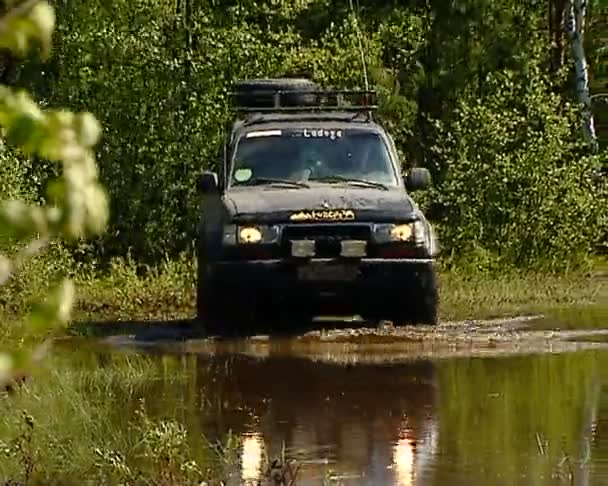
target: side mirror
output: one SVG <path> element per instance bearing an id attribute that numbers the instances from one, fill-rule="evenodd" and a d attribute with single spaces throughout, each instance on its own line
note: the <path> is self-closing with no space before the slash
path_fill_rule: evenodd
<path id="1" fill-rule="evenodd" d="M 206 194 L 211 194 L 219 192 L 219 186 L 218 177 L 217 173 L 210 171 L 204 171 L 199 178 L 198 183 L 198 188 L 201 193 Z"/>
<path id="2" fill-rule="evenodd" d="M 408 173 L 405 179 L 405 186 L 408 191 L 413 191 L 425 189 L 431 186 L 432 182 L 430 173 L 428 169 L 424 168 L 420 168 L 416 167 L 411 169 Z"/>

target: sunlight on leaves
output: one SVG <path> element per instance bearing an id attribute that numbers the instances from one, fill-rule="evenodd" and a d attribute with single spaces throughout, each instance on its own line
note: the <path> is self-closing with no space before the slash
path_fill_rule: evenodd
<path id="1" fill-rule="evenodd" d="M 42 110 L 26 90 L 0 86 L 0 124 L 5 141 L 27 155 L 56 162 L 60 169 L 60 176 L 49 183 L 47 194 L 50 205 L 44 206 L 13 200 L 0 202 L 0 236 L 15 242 L 23 241 L 27 245 L 20 255 L 21 259 L 29 257 L 44 247 L 46 241 L 83 238 L 103 232 L 108 222 L 109 208 L 107 194 L 98 181 L 98 171 L 93 148 L 98 142 L 102 132 L 100 124 L 91 113 L 75 113 L 65 110 Z M 0 48 L 10 49 L 17 56 L 24 57 L 37 48 L 42 59 L 48 56 L 55 24 L 55 11 L 47 1 L 26 1 L 12 6 L 0 21 Z M 66 278 L 43 298 L 33 303 L 31 312 L 26 320 L 30 331 L 37 335 L 43 335 L 68 322 L 75 297 L 74 284 Z M 0 383 L 10 380 L 10 374 L 18 360 L 20 367 L 29 367 L 37 351 L 46 349 L 44 344 L 35 350 L 19 350 L 19 360 L 15 351 L 0 355 Z M 18 267 L 3 255 L 0 259 L 0 284 L 5 284 Z"/>

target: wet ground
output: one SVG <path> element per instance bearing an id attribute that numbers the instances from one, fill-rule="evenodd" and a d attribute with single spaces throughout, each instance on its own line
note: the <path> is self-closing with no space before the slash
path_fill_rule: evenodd
<path id="1" fill-rule="evenodd" d="M 107 352 L 144 352 L 161 360 L 169 356 L 188 360 L 188 379 L 183 389 L 175 389 L 175 382 L 158 375 L 146 400 L 158 409 L 181 399 L 187 411 L 189 429 L 223 443 L 230 432 L 240 438 L 239 465 L 228 472 L 232 484 L 245 484 L 259 479 L 266 457 L 287 457 L 299 464 L 297 484 L 400 485 L 608 485 L 608 316 L 596 310 L 592 318 L 553 319 L 539 316 L 483 321 L 447 322 L 435 327 L 367 328 L 363 322 L 318 322 L 314 328 L 272 338 L 265 334 L 236 340 L 197 336 L 188 323 L 106 323 L 87 327 Z"/>

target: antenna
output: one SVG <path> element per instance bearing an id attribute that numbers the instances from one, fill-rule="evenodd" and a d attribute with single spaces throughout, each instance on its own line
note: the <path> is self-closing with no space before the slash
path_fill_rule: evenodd
<path id="1" fill-rule="evenodd" d="M 361 31 L 359 26 L 358 17 L 353 4 L 353 0 L 349 0 L 350 9 L 354 16 L 355 20 L 355 27 L 360 55 L 362 64 L 365 88 L 366 91 L 369 91 L 369 83 L 368 79 L 367 68 L 363 46 L 362 37 Z"/>

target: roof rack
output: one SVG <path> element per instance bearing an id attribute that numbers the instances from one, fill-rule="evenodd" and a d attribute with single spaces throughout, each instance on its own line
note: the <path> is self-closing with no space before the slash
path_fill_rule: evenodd
<path id="1" fill-rule="evenodd" d="M 317 121 L 321 120 L 326 121 L 348 122 L 359 121 L 359 117 L 361 117 L 360 121 L 365 122 L 373 122 L 370 111 L 345 111 L 331 110 L 329 111 L 312 111 L 296 112 L 292 111 L 274 112 L 250 112 L 242 119 L 237 123 L 247 126 L 256 124 L 271 123 L 284 120 L 289 120 L 292 118 L 284 118 L 296 114 L 298 121 Z"/>
<path id="2" fill-rule="evenodd" d="M 230 93 L 234 100 L 234 110 L 241 112 L 303 112 L 326 111 L 346 111 L 351 112 L 374 111 L 378 108 L 376 91 L 366 90 L 278 90 L 274 91 L 264 90 L 247 90 L 247 91 Z M 243 103 L 244 97 L 248 102 Z"/>

